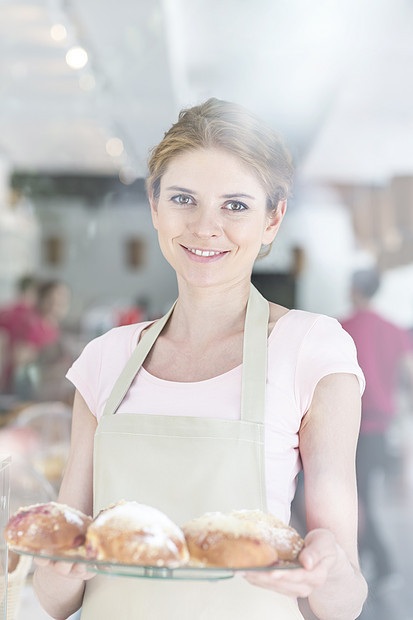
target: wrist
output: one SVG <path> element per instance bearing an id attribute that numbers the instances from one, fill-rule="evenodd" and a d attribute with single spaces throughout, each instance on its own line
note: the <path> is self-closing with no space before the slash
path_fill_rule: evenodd
<path id="1" fill-rule="evenodd" d="M 367 596 L 367 584 L 358 566 L 352 564 L 341 547 L 337 544 L 337 553 L 336 558 L 330 569 L 325 583 L 314 590 L 308 599 L 312 610 L 319 620 L 353 620 L 359 616 Z"/>
<path id="2" fill-rule="evenodd" d="M 341 581 L 341 580 L 354 577 L 359 571 L 349 560 L 346 554 L 342 548 L 337 544 L 337 549 L 336 556 L 335 560 L 330 569 L 328 577 L 327 582 L 332 581 Z"/>

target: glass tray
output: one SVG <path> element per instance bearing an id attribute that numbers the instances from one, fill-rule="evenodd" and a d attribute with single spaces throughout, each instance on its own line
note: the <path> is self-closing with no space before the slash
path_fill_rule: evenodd
<path id="1" fill-rule="evenodd" d="M 265 572 L 284 569 L 292 569 L 301 567 L 300 562 L 290 561 L 280 561 L 266 567 L 242 568 L 218 568 L 195 566 L 185 566 L 174 568 L 151 566 L 146 566 L 123 564 L 111 562 L 86 559 L 78 556 L 61 556 L 49 555 L 45 553 L 35 553 L 11 548 L 9 549 L 20 554 L 52 560 L 82 564 L 86 565 L 87 570 L 100 574 L 116 576 L 139 578 L 186 580 L 211 580 L 226 579 L 234 577 L 237 572 Z"/>

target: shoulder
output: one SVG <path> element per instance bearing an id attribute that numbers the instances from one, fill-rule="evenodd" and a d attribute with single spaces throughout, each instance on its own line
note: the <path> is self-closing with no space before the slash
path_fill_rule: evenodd
<path id="1" fill-rule="evenodd" d="M 146 321 L 145 322 L 117 327 L 113 328 L 101 335 L 89 341 L 85 347 L 81 356 L 91 356 L 95 354 L 103 356 L 110 352 L 111 355 L 119 356 L 130 355 L 137 343 L 141 332 L 150 323 Z"/>
<path id="2" fill-rule="evenodd" d="M 307 337 L 312 335 L 319 336 L 324 332 L 340 334 L 344 331 L 339 321 L 332 317 L 322 314 L 301 310 L 293 309 L 289 310 L 285 309 L 285 312 L 281 313 L 278 319 L 283 326 L 289 331 L 296 334 L 301 337 Z"/>
<path id="3" fill-rule="evenodd" d="M 102 394 L 113 382 L 113 378 L 119 375 L 133 351 L 142 330 L 147 324 L 147 322 L 114 328 L 90 341 L 85 347 L 82 352 L 69 369 L 66 376 L 75 386 L 81 394 L 91 411 L 95 413 L 99 410 Z"/>
<path id="4" fill-rule="evenodd" d="M 321 376 L 335 372 L 353 372 L 360 375 L 360 370 L 357 363 L 357 354 L 354 341 L 348 332 L 344 330 L 339 321 L 335 318 L 322 314 L 299 310 L 291 310 L 281 318 L 276 326 L 272 340 L 274 348 L 282 343 L 284 352 L 293 357 L 296 366 L 297 376 L 302 378 L 303 374 L 307 376 L 317 376 L 317 381 Z"/>
<path id="5" fill-rule="evenodd" d="M 313 355 L 320 356 L 331 355 L 335 356 L 340 355 L 356 356 L 356 349 L 354 341 L 351 335 L 345 330 L 340 322 L 335 318 L 326 315 L 303 311 L 294 311 L 293 318 L 296 330 L 300 325 L 303 332 L 303 349 L 305 344 L 311 351 Z"/>
<path id="6" fill-rule="evenodd" d="M 364 377 L 357 360 L 357 352 L 353 339 L 343 328 L 338 320 L 327 315 L 298 310 L 292 310 L 282 318 L 280 323 L 283 327 L 276 332 L 282 334 L 283 342 L 282 352 L 284 357 L 289 360 L 293 367 L 293 388 L 298 409 L 302 416 L 307 412 L 311 404 L 316 387 L 322 379 L 330 375 L 347 374 L 357 376 L 360 395 L 364 390 L 365 384 Z M 275 348 L 277 338 L 275 337 L 273 341 Z"/>
<path id="7" fill-rule="evenodd" d="M 338 320 L 326 315 L 300 310 L 291 310 L 279 319 L 270 335 L 269 342 L 269 357 L 276 359 L 281 353 L 284 359 L 293 364 L 299 374 L 303 368 L 310 374 L 318 369 L 322 368 L 323 372 L 328 368 L 334 366 L 338 363 L 340 367 L 352 367 L 357 358 L 356 348 L 352 337 L 343 328 Z"/>

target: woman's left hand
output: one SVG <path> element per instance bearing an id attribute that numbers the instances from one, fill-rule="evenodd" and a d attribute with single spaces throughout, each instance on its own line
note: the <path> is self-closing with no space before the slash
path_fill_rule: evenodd
<path id="1" fill-rule="evenodd" d="M 337 544 L 332 533 L 325 529 L 315 529 L 308 533 L 304 541 L 304 546 L 298 558 L 303 568 L 285 569 L 279 569 L 272 571 L 245 572 L 244 576 L 251 584 L 276 591 L 287 596 L 304 598 L 309 596 L 317 588 L 324 585 L 332 570 L 336 565 L 340 556 L 345 554 Z"/>

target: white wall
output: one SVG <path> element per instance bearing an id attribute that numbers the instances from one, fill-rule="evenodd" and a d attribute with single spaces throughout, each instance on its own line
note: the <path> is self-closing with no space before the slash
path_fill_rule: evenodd
<path id="1" fill-rule="evenodd" d="M 157 237 L 152 225 L 149 206 L 145 204 L 115 204 L 110 201 L 99 207 L 90 207 L 78 200 L 60 199 L 59 203 L 55 200 L 36 205 L 36 210 L 42 226 L 42 237 L 61 235 L 65 245 L 64 259 L 61 265 L 54 267 L 41 262 L 41 277 L 62 278 L 68 283 L 72 291 L 72 299 L 70 317 L 74 320 L 94 306 L 111 306 L 132 302 L 139 297 L 147 297 L 150 302 L 150 313 L 162 313 L 175 298 L 177 293 L 175 274 L 163 258 L 158 246 Z M 145 264 L 141 269 L 129 269 L 125 263 L 124 242 L 131 237 L 143 238 L 146 243 L 147 252 Z"/>
<path id="2" fill-rule="evenodd" d="M 405 328 L 413 329 L 413 264 L 409 264 L 392 269 L 384 273 L 381 281 L 381 285 L 372 302 L 376 310 L 391 321 Z"/>
<path id="3" fill-rule="evenodd" d="M 351 274 L 353 270 L 356 253 L 356 245 L 350 216 L 348 210 L 334 192 L 323 188 L 316 188 L 303 194 L 293 207 L 288 209 L 269 256 L 256 263 L 256 271 L 289 271 L 292 267 L 292 252 L 294 248 L 299 248 L 303 251 L 304 259 L 303 269 L 297 281 L 296 308 L 341 318 L 348 313 L 351 305 L 349 292 Z"/>
<path id="4" fill-rule="evenodd" d="M 40 232 L 37 219 L 30 201 L 24 198 L 15 199 L 11 201 L 9 165 L 6 159 L 1 157 L 0 152 L 0 305 L 4 305 L 12 301 L 16 294 L 16 283 L 20 277 L 31 272 L 36 272 L 38 265 L 38 248 Z"/>

